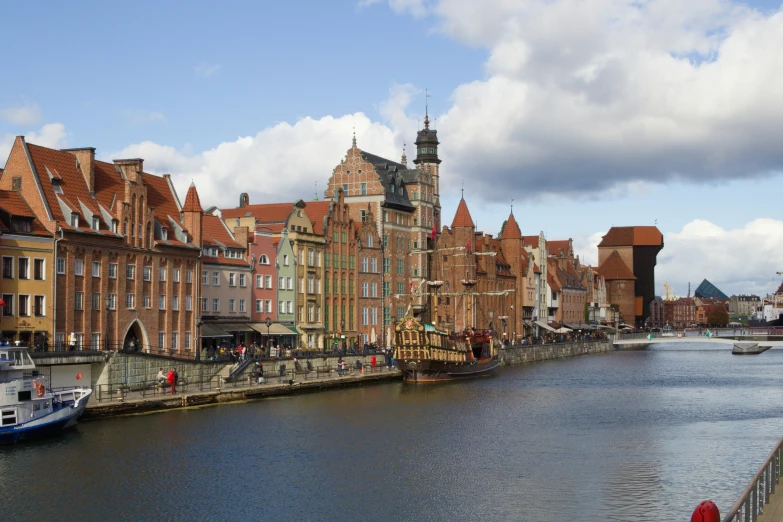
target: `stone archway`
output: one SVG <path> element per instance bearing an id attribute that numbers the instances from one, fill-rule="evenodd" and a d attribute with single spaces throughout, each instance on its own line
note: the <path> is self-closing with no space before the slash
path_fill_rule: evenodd
<path id="1" fill-rule="evenodd" d="M 122 350 L 141 351 L 146 348 L 146 351 L 149 351 L 150 341 L 146 330 L 143 324 L 139 319 L 134 319 L 128 326 L 123 337 L 123 341 Z"/>

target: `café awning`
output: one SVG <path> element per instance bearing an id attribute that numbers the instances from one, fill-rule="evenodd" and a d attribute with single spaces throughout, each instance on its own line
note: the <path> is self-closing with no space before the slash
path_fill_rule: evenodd
<path id="1" fill-rule="evenodd" d="M 222 329 L 228 332 L 250 332 L 254 330 L 246 324 L 242 323 L 223 323 L 218 325 Z"/>
<path id="2" fill-rule="evenodd" d="M 533 322 L 538 326 L 546 330 L 551 332 L 556 333 L 556 329 L 550 327 L 548 324 L 538 321 Z"/>
<path id="3" fill-rule="evenodd" d="M 293 332 L 287 327 L 277 322 L 271 323 L 268 330 L 265 322 L 257 322 L 253 323 L 247 323 L 247 325 L 253 330 L 263 335 L 273 335 L 277 336 L 284 335 L 295 335 L 295 332 Z"/>
<path id="4" fill-rule="evenodd" d="M 212 324 L 205 323 L 201 325 L 201 338 L 234 337 L 232 335 L 223 330 L 219 327 Z"/>

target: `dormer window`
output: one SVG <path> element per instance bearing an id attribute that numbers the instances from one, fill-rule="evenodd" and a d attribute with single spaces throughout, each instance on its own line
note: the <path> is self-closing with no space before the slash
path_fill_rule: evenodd
<path id="1" fill-rule="evenodd" d="M 166 241 L 167 239 L 167 229 L 163 229 L 162 227 L 160 234 L 161 238 L 161 240 Z"/>
<path id="2" fill-rule="evenodd" d="M 72 213 L 71 216 L 70 223 L 72 227 L 77 228 L 78 228 L 79 224 L 78 214 Z"/>
<path id="3" fill-rule="evenodd" d="M 117 220 L 113 220 L 112 223 L 112 232 L 116 234 L 118 233 L 118 222 Z"/>
<path id="4" fill-rule="evenodd" d="M 394 185 L 390 185 L 390 191 L 393 195 L 395 192 L 395 187 Z"/>
<path id="5" fill-rule="evenodd" d="M 92 221 L 92 229 L 95 230 L 99 230 L 100 222 L 99 218 L 97 216 L 93 216 Z"/>

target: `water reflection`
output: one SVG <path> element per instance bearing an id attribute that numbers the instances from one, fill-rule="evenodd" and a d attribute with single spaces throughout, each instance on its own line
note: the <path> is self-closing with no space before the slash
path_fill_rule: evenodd
<path id="1" fill-rule="evenodd" d="M 653 349 L 539 363 L 501 370 L 498 376 L 454 385 L 411 386 L 398 383 L 273 400 L 88 423 L 61 438 L 0 449 L 0 487 L 5 519 L 37 518 L 134 520 L 155 518 L 209 520 L 282 518 L 288 520 L 524 520 L 537 521 L 686 519 L 700 501 L 712 497 L 724 511 L 731 505 L 783 432 L 783 351 L 771 350 L 757 357 L 735 357 L 725 349 Z"/>

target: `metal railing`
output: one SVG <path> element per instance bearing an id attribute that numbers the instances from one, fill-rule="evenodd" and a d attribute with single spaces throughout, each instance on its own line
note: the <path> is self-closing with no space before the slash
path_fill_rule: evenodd
<path id="1" fill-rule="evenodd" d="M 396 367 L 388 368 L 384 365 L 378 365 L 374 367 L 368 364 L 359 369 L 354 365 L 347 365 L 342 376 L 336 367 L 330 366 L 296 369 L 265 370 L 263 375 L 264 384 L 257 384 L 258 376 L 251 373 L 234 379 L 230 381 L 218 376 L 213 378 L 192 382 L 186 378 L 180 378 L 175 387 L 175 395 L 186 393 L 206 392 L 237 388 L 263 387 L 268 385 L 287 384 L 294 382 L 305 382 L 363 375 L 398 372 Z M 106 384 L 94 385 L 93 399 L 99 403 L 117 401 L 140 400 L 150 397 L 171 395 L 171 385 L 167 382 L 161 383 L 157 380 L 146 380 L 133 383 Z"/>
<path id="2" fill-rule="evenodd" d="M 769 503 L 770 497 L 774 492 L 781 476 L 781 460 L 783 444 L 783 437 L 777 444 L 743 492 L 739 499 L 723 518 L 723 522 L 755 522 L 763 511 L 765 505 Z"/>

